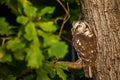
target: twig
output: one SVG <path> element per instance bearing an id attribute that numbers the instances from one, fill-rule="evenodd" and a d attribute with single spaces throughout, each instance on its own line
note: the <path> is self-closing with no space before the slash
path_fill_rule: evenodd
<path id="1" fill-rule="evenodd" d="M 61 19 L 63 20 L 59 33 L 59 37 L 61 37 L 62 31 L 65 24 L 69 19 L 70 18 L 69 11 L 69 7 L 67 2 L 67 9 L 60 0 L 57 0 L 58 2 L 63 8 L 66 14 L 64 18 L 62 19 L 63 18 L 59 18 L 56 20 Z"/>
<path id="2" fill-rule="evenodd" d="M 34 69 L 28 68 L 26 71 L 19 75 L 18 76 L 17 78 L 20 79 L 18 78 L 22 78 L 33 73 L 34 73 Z"/>
<path id="3" fill-rule="evenodd" d="M 55 23 L 57 23 L 58 20 L 63 20 L 63 18 L 62 17 L 58 17 L 55 19 Z"/>
<path id="4" fill-rule="evenodd" d="M 1 40 L 2 38 L 2 46 L 4 46 L 6 40 L 8 40 L 12 38 L 10 37 L 0 37 Z"/>
<path id="5" fill-rule="evenodd" d="M 69 14 L 68 10 L 66 8 L 60 0 L 57 0 L 58 2 L 63 8 L 66 14 Z"/>

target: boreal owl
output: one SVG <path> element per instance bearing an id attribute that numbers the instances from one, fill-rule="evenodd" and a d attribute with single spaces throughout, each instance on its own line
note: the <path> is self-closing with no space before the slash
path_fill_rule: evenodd
<path id="1" fill-rule="evenodd" d="M 73 25 L 73 28 L 71 29 L 73 37 L 73 45 L 75 49 L 77 52 L 79 60 L 77 61 L 81 61 L 85 74 L 85 78 L 86 77 L 92 78 L 93 74 L 92 75 L 95 64 L 96 60 L 96 56 L 97 50 L 96 51 L 97 46 L 97 42 L 96 37 L 92 30 L 89 26 L 87 22 L 83 21 L 74 21 L 72 25 Z"/>

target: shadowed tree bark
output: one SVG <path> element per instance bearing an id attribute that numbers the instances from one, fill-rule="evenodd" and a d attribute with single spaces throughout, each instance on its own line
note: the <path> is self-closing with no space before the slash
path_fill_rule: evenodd
<path id="1" fill-rule="evenodd" d="M 84 15 L 85 20 L 86 20 L 93 29 L 97 37 L 97 51 L 98 49 L 97 57 L 96 61 L 97 61 L 96 67 L 97 73 L 94 73 L 95 77 L 93 78 L 96 80 L 119 80 L 120 78 L 120 0 L 79 0 L 81 5 L 82 5 L 82 11 Z"/>

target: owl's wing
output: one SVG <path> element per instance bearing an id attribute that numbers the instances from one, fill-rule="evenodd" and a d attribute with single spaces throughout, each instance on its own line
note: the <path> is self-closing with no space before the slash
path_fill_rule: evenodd
<path id="1" fill-rule="evenodd" d="M 90 38 L 80 34 L 76 35 L 74 35 L 73 40 L 73 44 L 77 52 L 78 56 L 79 59 L 82 60 L 82 63 L 86 78 L 87 77 L 92 77 L 92 69 L 93 67 L 92 66 L 94 65 L 96 58 L 96 45 L 97 47 L 95 40 L 95 38 L 93 37 Z"/>

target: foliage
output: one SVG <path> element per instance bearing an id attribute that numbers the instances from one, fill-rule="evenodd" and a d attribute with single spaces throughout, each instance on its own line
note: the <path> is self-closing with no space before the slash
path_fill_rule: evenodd
<path id="1" fill-rule="evenodd" d="M 62 64 L 62 65 L 55 64 L 56 61 L 60 59 L 64 58 L 64 57 L 68 51 L 68 45 L 58 37 L 58 33 L 59 25 L 55 23 L 55 18 L 52 17 L 56 8 L 56 6 L 46 5 L 42 4 L 41 6 L 35 6 L 33 3 L 35 2 L 31 2 L 27 0 L 0 0 L 0 3 L 3 5 L 7 5 L 9 9 L 10 8 L 12 13 L 13 13 L 16 18 L 15 25 L 9 23 L 4 16 L 0 17 L 0 40 L 1 44 L 0 49 L 0 80 L 30 80 L 34 79 L 39 80 L 49 80 L 53 79 L 57 76 L 63 80 L 67 80 L 67 76 L 64 72 L 64 70 L 68 70 L 66 66 Z M 76 1 L 72 0 L 69 2 L 72 3 Z M 74 11 L 70 13 L 77 13 L 77 11 Z M 68 2 L 70 0 L 66 1 Z"/>
<path id="2" fill-rule="evenodd" d="M 47 14 L 51 15 L 54 13 L 55 7 L 51 6 L 46 6 L 42 8 L 41 9 L 35 6 L 33 6 L 31 2 L 26 0 L 10 0 L 8 1 L 6 0 L 6 3 L 5 1 L 1 1 L 1 3 L 3 3 L 7 5 L 12 9 L 14 9 L 17 11 L 16 22 L 19 25 L 15 26 L 14 26 L 10 24 L 6 21 L 5 17 L 1 17 L 0 20 L 0 33 L 2 41 L 1 42 L 2 44 L 0 48 L 0 61 L 1 63 L 5 63 L 10 66 L 11 68 L 0 73 L 3 76 L 0 76 L 0 79 L 4 79 L 6 80 L 8 78 L 11 80 L 15 80 L 19 75 L 18 75 L 11 70 L 15 70 L 12 67 L 13 67 L 17 68 L 19 62 L 22 62 L 20 66 L 23 66 L 20 68 L 22 69 L 17 69 L 17 70 L 19 73 L 17 74 L 21 74 L 27 70 L 28 68 L 32 69 L 32 73 L 35 69 L 37 77 L 36 79 L 39 80 L 49 80 L 56 75 L 58 75 L 64 80 L 66 80 L 66 75 L 63 70 L 65 69 L 59 66 L 61 65 L 54 64 L 56 60 L 60 59 L 64 57 L 68 51 L 67 49 L 68 47 L 64 41 L 61 41 L 57 34 L 55 34 L 58 28 L 54 21 L 55 20 L 51 18 L 51 20 L 43 20 L 42 18 Z M 28 79 L 26 78 L 22 77 L 25 79 Z M 24 67 L 23 70 L 22 68 L 23 67 Z"/>

